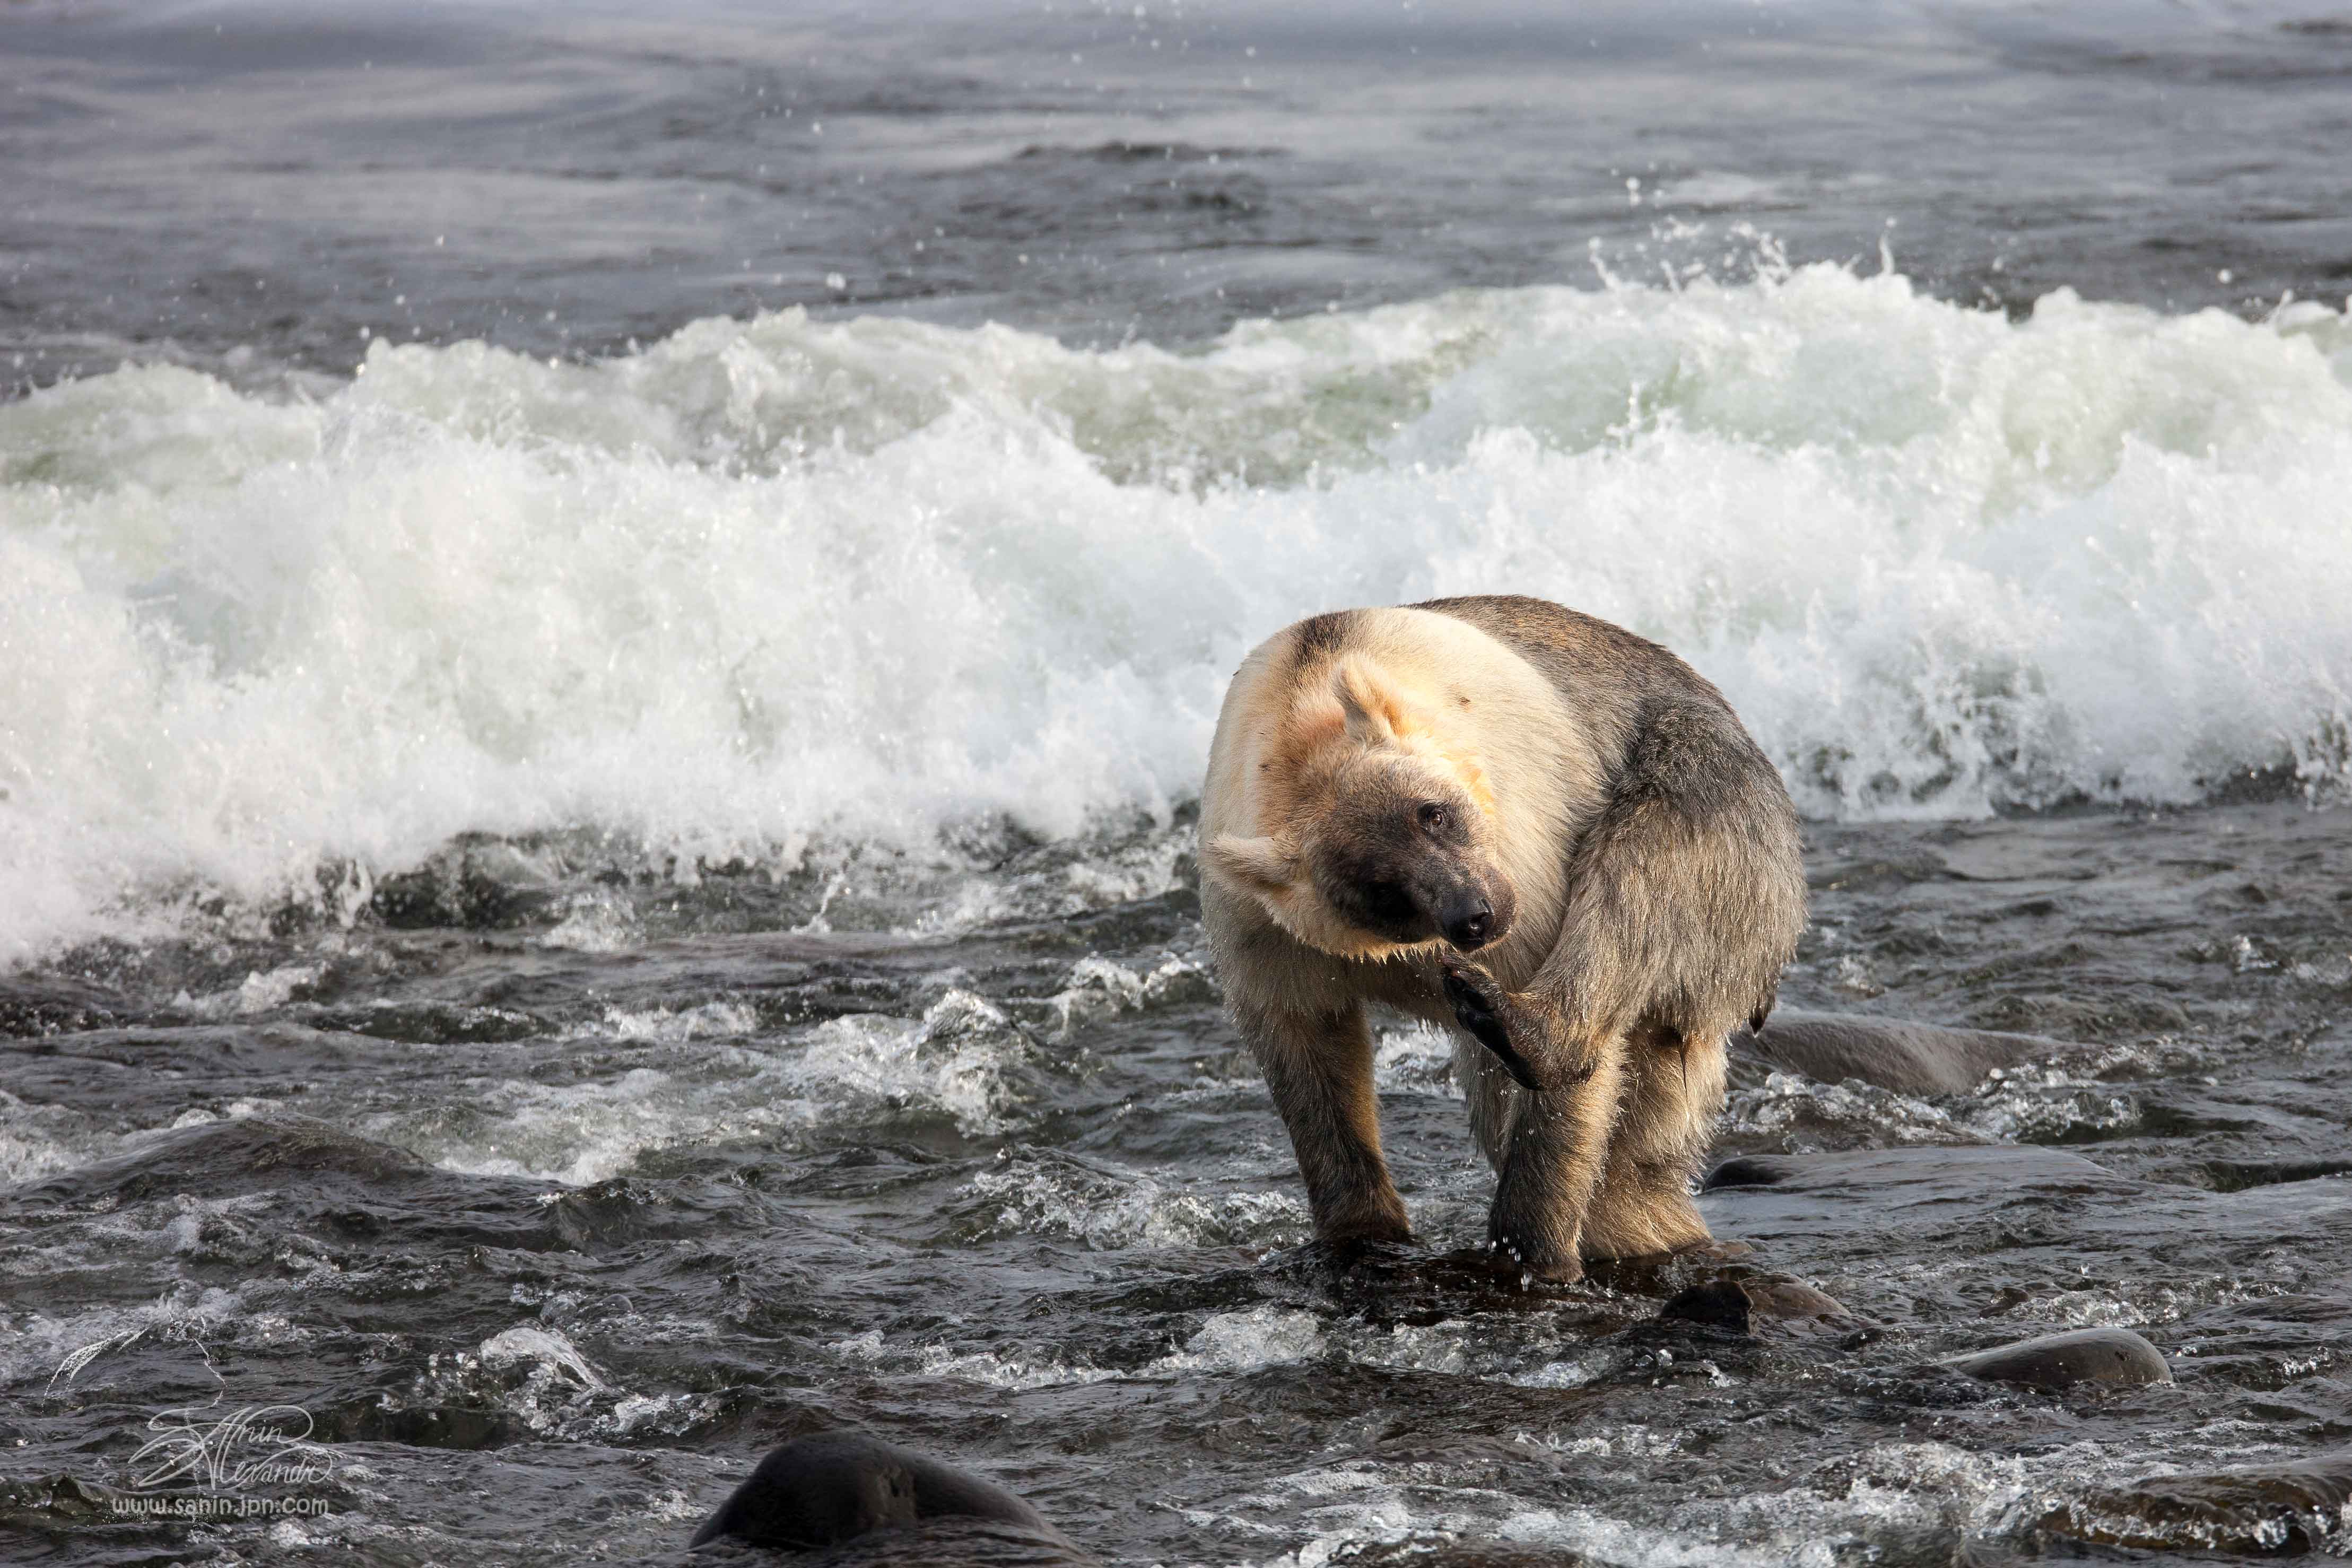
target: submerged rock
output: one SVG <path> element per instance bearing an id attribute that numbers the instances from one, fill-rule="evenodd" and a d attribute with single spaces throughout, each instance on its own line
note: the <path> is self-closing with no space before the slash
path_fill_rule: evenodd
<path id="1" fill-rule="evenodd" d="M 1707 1192 L 1734 1188 L 1773 1186 L 1790 1179 L 1798 1171 L 1787 1158 L 1767 1155 L 1738 1156 L 1723 1162 L 1707 1172 L 1702 1182 L 1701 1191 Z"/>
<path id="2" fill-rule="evenodd" d="M 312 1118 L 282 1111 L 275 1115 L 210 1121 L 142 1137 L 116 1156 L 26 1184 L 20 1195 L 46 1202 L 134 1201 L 161 1194 L 187 1193 L 215 1197 L 310 1184 L 340 1176 L 362 1184 L 379 1184 L 436 1175 L 435 1167 L 407 1151 L 367 1139 Z"/>
<path id="3" fill-rule="evenodd" d="M 2146 1549 L 2183 1549 L 2221 1552 L 2292 1553 L 2340 1546 L 2347 1535 L 2347 1506 L 2352 1503 L 2352 1451 L 2341 1451 L 2309 1461 L 2225 1470 L 2152 1477 L 2125 1487 L 2088 1492 L 2051 1510 L 2040 1522 L 2042 1530 L 2055 1535 L 2101 1544 Z"/>
<path id="4" fill-rule="evenodd" d="M 2317 1159 L 2274 1161 L 2252 1161 L 2217 1159 L 2204 1162 L 2199 1169 L 2210 1187 L 2217 1192 L 2234 1193 L 2252 1188 L 2352 1176 L 2352 1159 Z"/>
<path id="5" fill-rule="evenodd" d="M 1026 1501 L 991 1482 L 865 1433 L 842 1431 L 801 1437 L 772 1450 L 698 1531 L 689 1547 L 728 1543 L 798 1552 L 830 1549 L 820 1561 L 830 1563 L 931 1563 L 951 1568 L 1029 1564 L 1088 1564 L 1096 1562 L 1064 1537 Z"/>
<path id="6" fill-rule="evenodd" d="M 1055 1531 L 992 1520 L 950 1516 L 870 1532 L 825 1549 L 756 1548 L 733 1538 L 721 1538 L 697 1550 L 692 1559 L 719 1564 L 792 1564 L 793 1568 L 1101 1568 L 1099 1560 L 1076 1549 Z"/>
<path id="7" fill-rule="evenodd" d="M 1956 1227 L 2047 1223 L 2057 1213 L 2084 1226 L 2120 1230 L 2147 1198 L 2147 1188 L 2074 1153 L 2035 1145 L 1973 1145 L 1738 1156 L 1716 1166 L 1704 1182 L 1699 1207 L 1715 1235 L 1757 1245 L 1768 1256 L 1841 1258 L 1847 1279 L 1868 1278 L 1870 1258 L 1906 1255 L 1926 1237 L 1954 1237 Z M 2171 1222 L 2172 1211 L 2156 1208 L 2148 1222 Z"/>
<path id="8" fill-rule="evenodd" d="M 47 1531 L 120 1518 L 121 1500 L 130 1495 L 70 1476 L 15 1479 L 0 1477 L 0 1524 L 23 1529 Z"/>
<path id="9" fill-rule="evenodd" d="M 2127 1330 L 2105 1328 L 2084 1330 L 2034 1338 L 1951 1359 L 1946 1364 L 1970 1376 L 1986 1381 L 2023 1384 L 2052 1392 L 2086 1383 L 2119 1386 L 2168 1383 L 2174 1381 L 2161 1353 L 2147 1340 Z"/>
<path id="10" fill-rule="evenodd" d="M 1666 1302 L 1660 1310 L 1661 1320 L 1690 1322 L 1741 1332 L 1754 1332 L 1765 1325 L 1784 1329 L 1850 1332 L 1863 1327 L 1862 1321 L 1833 1298 L 1787 1276 L 1743 1269 L 1728 1269 L 1714 1278 L 1687 1287 Z"/>
<path id="11" fill-rule="evenodd" d="M 1702 1181 L 1703 1194 L 1750 1188 L 1772 1188 L 1776 1196 L 1839 1192 L 1929 1197 L 2010 1191 L 2021 1184 L 2129 1185 L 2091 1160 L 2062 1151 L 2031 1143 L 1936 1146 L 1794 1154 L 1754 1154 L 1733 1157 L 1714 1167 Z"/>
<path id="12" fill-rule="evenodd" d="M 1775 1068 L 1830 1084 L 1853 1079 L 1904 1094 L 1958 1094 L 1975 1089 L 1993 1069 L 2084 1049 L 2081 1045 L 2043 1037 L 1952 1027 L 1875 1016 L 1781 1009 L 1775 1012 L 1761 1030 L 1735 1032 L 1731 1048 L 1745 1052 Z"/>
<path id="13" fill-rule="evenodd" d="M 584 1249 L 640 1238 L 660 1224 L 648 1205 L 632 1202 L 626 1180 L 551 1192 L 548 1181 L 441 1169 L 409 1152 L 299 1114 L 276 1110 L 271 1114 L 209 1122 L 135 1137 L 110 1159 L 54 1173 L 14 1190 L 16 1200 L 68 1210 L 90 1210 L 185 1197 L 205 1200 L 253 1197 L 279 1227 L 328 1226 L 338 1241 L 478 1244 L 534 1250 Z"/>

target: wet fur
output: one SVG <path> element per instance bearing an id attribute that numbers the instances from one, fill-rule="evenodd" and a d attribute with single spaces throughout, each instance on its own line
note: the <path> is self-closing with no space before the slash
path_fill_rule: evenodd
<path id="1" fill-rule="evenodd" d="M 1674 1251 L 1707 1238 L 1688 1188 L 1723 1099 L 1726 1037 L 1766 1016 L 1805 918 L 1795 816 L 1779 777 L 1717 691 L 1664 647 L 1535 598 L 1478 597 L 1321 615 L 1276 635 L 1244 661 L 1221 714 L 1203 803 L 1203 911 L 1233 1011 L 1291 1132 L 1320 1235 L 1328 1240 L 1405 1238 L 1409 1228 L 1381 1152 L 1366 1005 L 1378 1003 L 1457 1029 L 1456 1065 L 1476 1136 L 1499 1174 L 1491 1236 L 1532 1272 L 1571 1279 L 1580 1259 Z M 1423 794 L 1471 803 L 1474 832 L 1461 843 L 1431 839 L 1432 879 L 1499 879 L 1514 908 L 1501 939 L 1466 957 L 1433 937 L 1405 941 L 1363 928 L 1386 907 L 1342 888 L 1349 863 L 1393 865 L 1402 850 L 1390 817 Z M 1506 1035 L 1543 1089 L 1533 1093 L 1462 1026 Z"/>

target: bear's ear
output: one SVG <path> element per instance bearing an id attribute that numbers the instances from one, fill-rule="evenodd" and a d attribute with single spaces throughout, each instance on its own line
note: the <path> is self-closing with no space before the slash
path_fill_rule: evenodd
<path id="1" fill-rule="evenodd" d="M 1360 742 L 1391 742 L 1407 733 L 1427 727 L 1418 721 L 1415 703 L 1377 664 L 1358 656 L 1341 658 L 1333 669 L 1332 689 L 1344 712 L 1349 737 Z"/>
<path id="2" fill-rule="evenodd" d="M 1238 887 L 1260 896 L 1287 892 L 1297 880 L 1298 867 L 1296 850 L 1276 837 L 1244 838 L 1223 834 L 1210 841 L 1205 849 L 1213 867 Z"/>

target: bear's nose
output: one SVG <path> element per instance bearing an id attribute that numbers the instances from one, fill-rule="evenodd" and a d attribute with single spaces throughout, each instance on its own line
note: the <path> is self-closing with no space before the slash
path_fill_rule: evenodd
<path id="1" fill-rule="evenodd" d="M 1447 941 L 1458 950 L 1466 952 L 1483 947 L 1492 937 L 1495 924 L 1491 904 L 1482 897 L 1461 900 L 1450 906 L 1442 923 L 1443 931 Z"/>

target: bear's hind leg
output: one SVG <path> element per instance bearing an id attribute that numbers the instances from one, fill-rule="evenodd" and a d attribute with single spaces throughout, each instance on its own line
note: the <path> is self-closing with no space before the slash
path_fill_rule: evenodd
<path id="1" fill-rule="evenodd" d="M 1622 1048 L 1614 1047 L 1599 1052 L 1590 1073 L 1579 1081 L 1540 1093 L 1525 1092 L 1513 1124 L 1490 1218 L 1490 1239 L 1510 1263 L 1530 1275 L 1558 1282 L 1580 1278 L 1580 1242 L 1588 1210 L 1606 1169 L 1612 1128 L 1622 1094 Z"/>
<path id="2" fill-rule="evenodd" d="M 1670 1031 L 1644 1026 L 1629 1040 L 1620 1110 L 1603 1175 L 1587 1214 L 1580 1243 L 1583 1257 L 1595 1259 L 1646 1257 L 1675 1252 L 1710 1241 L 1710 1233 L 1690 1194 L 1690 1180 L 1710 1141 L 1725 1094 L 1726 1058 L 1722 1042 L 1687 1044 Z"/>

